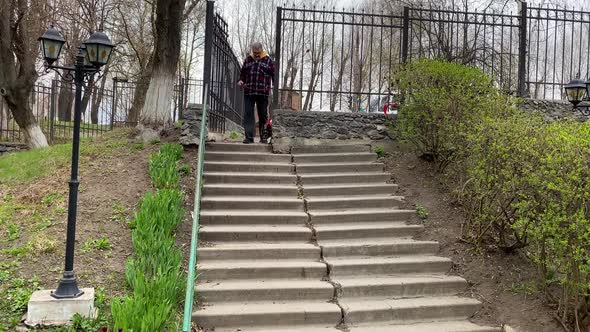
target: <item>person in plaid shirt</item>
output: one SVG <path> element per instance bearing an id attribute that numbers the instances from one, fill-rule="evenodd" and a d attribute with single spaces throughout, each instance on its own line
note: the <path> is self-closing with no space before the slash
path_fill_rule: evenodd
<path id="1" fill-rule="evenodd" d="M 268 102 L 271 86 L 274 80 L 274 62 L 264 50 L 261 42 L 255 42 L 251 44 L 251 54 L 245 59 L 241 69 L 238 85 L 244 90 L 245 105 L 243 121 L 243 125 L 245 132 L 244 144 L 249 144 L 254 142 L 255 130 L 255 123 L 254 108 L 256 104 L 259 122 L 259 132 L 262 136 L 263 129 L 268 117 L 267 112 Z M 264 142 L 261 137 L 260 142 Z"/>

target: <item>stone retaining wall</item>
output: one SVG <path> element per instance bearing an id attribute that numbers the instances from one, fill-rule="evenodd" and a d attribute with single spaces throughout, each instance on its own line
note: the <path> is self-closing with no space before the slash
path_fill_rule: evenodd
<path id="1" fill-rule="evenodd" d="M 306 145 L 317 145 L 326 143 L 333 144 L 351 144 L 351 142 L 363 144 L 392 139 L 387 129 L 387 122 L 394 119 L 394 115 L 385 117 L 382 113 L 319 112 L 297 112 L 290 110 L 274 110 L 272 115 L 273 121 L 273 148 L 278 152 L 288 152 L 291 146 Z"/>
<path id="2" fill-rule="evenodd" d="M 187 108 L 182 115 L 182 119 L 183 123 L 181 127 L 180 143 L 183 145 L 198 145 L 201 127 L 202 111 L 203 109 L 201 104 L 189 104 Z M 213 133 L 207 132 L 207 140 L 218 141 L 222 141 L 228 138 L 231 132 L 236 132 L 239 134 L 243 132 L 242 126 L 226 118 L 225 133 Z"/>

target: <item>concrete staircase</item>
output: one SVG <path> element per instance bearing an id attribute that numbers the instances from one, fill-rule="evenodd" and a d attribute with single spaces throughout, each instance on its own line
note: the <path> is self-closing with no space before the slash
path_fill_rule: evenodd
<path id="1" fill-rule="evenodd" d="M 406 223 L 415 216 L 415 211 L 399 209 L 403 198 L 393 195 L 397 185 L 387 183 L 390 177 L 367 146 L 323 146 L 294 148 L 291 155 L 272 154 L 268 145 L 212 144 L 206 147 L 203 207 L 201 215 L 197 294 L 205 304 L 194 313 L 194 319 L 200 326 L 217 331 L 346 331 L 457 332 L 498 332 L 499 328 L 477 326 L 467 321 L 481 306 L 477 300 L 459 296 L 468 286 L 463 278 L 446 275 L 453 263 L 448 259 L 436 256 L 438 246 L 437 242 L 412 240 L 413 236 L 423 227 Z"/>

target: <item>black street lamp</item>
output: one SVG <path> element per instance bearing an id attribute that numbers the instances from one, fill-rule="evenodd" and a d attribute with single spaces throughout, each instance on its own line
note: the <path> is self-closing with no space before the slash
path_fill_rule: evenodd
<path id="1" fill-rule="evenodd" d="M 568 101 L 574 106 L 574 109 L 580 111 L 583 115 L 588 116 L 590 115 L 590 80 L 585 81 L 577 78 L 568 83 L 564 88 L 567 96 Z"/>
<path id="2" fill-rule="evenodd" d="M 54 69 L 65 81 L 75 81 L 75 102 L 73 135 L 71 177 L 69 185 L 68 215 L 65 258 L 65 270 L 56 290 L 50 294 L 56 299 L 69 298 L 75 298 L 80 296 L 84 293 L 78 288 L 77 281 L 74 271 L 74 259 L 75 233 L 77 209 L 77 200 L 79 184 L 78 175 L 80 132 L 82 96 L 82 90 L 85 79 L 99 72 L 101 67 L 107 63 L 114 46 L 106 35 L 101 32 L 94 32 L 88 40 L 79 47 L 74 66 L 69 67 L 53 65 L 58 59 L 65 41 L 59 32 L 54 27 L 50 27 L 39 39 L 45 60 L 46 72 Z M 58 71 L 64 70 L 63 74 Z"/>

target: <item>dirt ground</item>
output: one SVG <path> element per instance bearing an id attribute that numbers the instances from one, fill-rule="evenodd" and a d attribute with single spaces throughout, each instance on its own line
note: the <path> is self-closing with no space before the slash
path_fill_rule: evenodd
<path id="1" fill-rule="evenodd" d="M 159 145 L 146 144 L 140 147 L 130 141 L 107 155 L 93 158 L 82 158 L 80 166 L 80 186 L 76 232 L 75 270 L 80 287 L 93 287 L 108 298 L 125 294 L 127 288 L 124 271 L 124 263 L 132 253 L 131 234 L 128 223 L 133 217 L 133 212 L 142 195 L 152 187 L 147 171 L 149 155 L 158 150 Z M 26 184 L 18 184 L 2 188 L 2 197 L 12 196 L 11 200 L 22 206 L 12 222 L 21 229 L 20 237 L 13 241 L 0 241 L 0 249 L 23 248 L 31 248 L 21 255 L 0 254 L 0 262 L 16 264 L 11 277 L 29 279 L 36 278 L 41 289 L 55 289 L 63 271 L 67 214 L 68 183 L 70 172 L 69 167 L 59 169 L 48 176 Z M 103 239 L 102 245 L 96 244 L 99 239 Z M 40 218 L 34 218 L 35 214 L 39 214 Z M 99 138 L 95 144 L 100 144 Z"/>
<path id="2" fill-rule="evenodd" d="M 521 253 L 507 255 L 489 248 L 482 252 L 475 251 L 471 245 L 459 241 L 463 217 L 459 209 L 454 205 L 449 193 L 433 173 L 430 164 L 418 158 L 412 153 L 399 148 L 381 160 L 386 163 L 386 168 L 392 175 L 392 182 L 399 185 L 399 195 L 405 196 L 408 208 L 414 208 L 416 203 L 424 206 L 429 216 L 424 222 L 425 230 L 418 238 L 425 240 L 434 240 L 440 243 L 440 255 L 452 258 L 454 262 L 453 273 L 464 277 L 470 285 L 469 293 L 482 302 L 484 307 L 474 316 L 474 321 L 480 323 L 505 324 L 524 332 L 549 332 L 562 331 L 562 327 L 553 319 L 553 312 L 544 300 L 544 296 L 533 287 L 537 268 Z"/>

